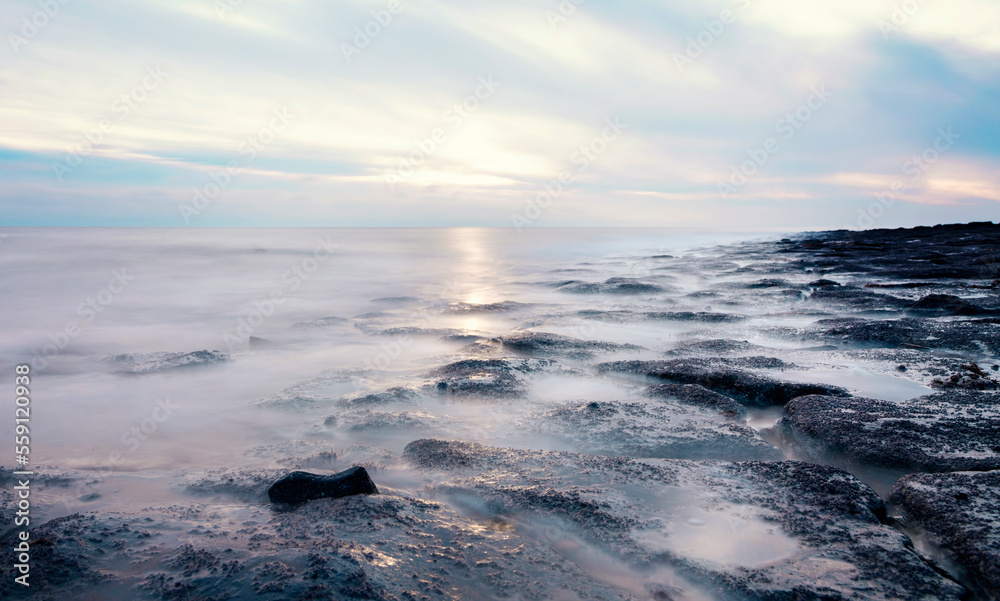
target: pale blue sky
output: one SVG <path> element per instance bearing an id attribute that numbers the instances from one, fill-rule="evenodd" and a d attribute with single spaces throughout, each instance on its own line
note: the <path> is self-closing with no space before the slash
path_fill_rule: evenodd
<path id="1" fill-rule="evenodd" d="M 331 3 L 302 0 L 0 0 L 0 225 L 313 226 L 703 226 L 736 229 L 883 227 L 999 218 L 1000 210 L 1000 5 L 994 0 L 867 0 L 580 1 L 347 0 Z"/>

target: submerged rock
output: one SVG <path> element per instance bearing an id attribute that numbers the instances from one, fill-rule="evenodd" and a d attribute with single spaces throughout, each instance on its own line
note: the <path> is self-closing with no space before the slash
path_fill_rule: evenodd
<path id="1" fill-rule="evenodd" d="M 957 601 L 965 591 L 936 570 L 915 552 L 906 536 L 883 524 L 886 508 L 876 493 L 851 475 L 833 467 L 785 461 L 732 463 L 604 457 L 565 452 L 532 451 L 492 447 L 472 443 L 419 440 L 407 445 L 403 457 L 418 467 L 450 474 L 435 490 L 493 515 L 525 524 L 525 531 L 566 549 L 580 548 L 576 535 L 609 555 L 604 563 L 622 563 L 639 573 L 668 569 L 675 573 L 678 598 L 871 600 L 942 599 Z"/>
<path id="2" fill-rule="evenodd" d="M 272 503 L 297 504 L 321 498 L 339 498 L 362 494 L 378 494 L 377 488 L 364 467 L 354 467 L 338 474 L 323 476 L 302 472 L 294 472 L 280 479 L 269 488 L 268 495 Z"/>
<path id="3" fill-rule="evenodd" d="M 786 382 L 763 375 L 737 369 L 720 362 L 703 359 L 677 359 L 666 361 L 628 361 L 605 363 L 598 366 L 599 371 L 626 373 L 647 376 L 679 384 L 696 384 L 733 398 L 746 405 L 755 407 L 780 406 L 799 396 L 817 394 L 848 396 L 847 390 L 832 385 Z M 785 363 L 778 361 L 778 365 L 762 360 L 762 368 L 772 368 Z"/>
<path id="4" fill-rule="evenodd" d="M 640 346 L 629 344 L 620 344 L 598 341 L 588 341 L 551 333 L 539 332 L 522 332 L 511 335 L 496 338 L 492 341 L 500 344 L 505 348 L 520 353 L 530 355 L 558 354 L 565 355 L 590 356 L 598 352 L 606 352 L 643 350 Z"/>
<path id="5" fill-rule="evenodd" d="M 986 393 L 949 392 L 937 394 L 901 402 L 824 396 L 804 396 L 786 405 L 779 429 L 791 442 L 798 444 L 806 455 L 818 459 L 834 458 L 843 459 L 854 465 L 933 472 L 1000 469 L 1000 396 Z"/>
<path id="6" fill-rule="evenodd" d="M 116 373 L 135 375 L 153 373 L 180 368 L 203 366 L 217 364 L 231 361 L 231 357 L 223 352 L 203 350 L 189 353 L 180 353 L 160 352 L 144 354 L 132 353 L 120 354 L 108 358 L 108 362 L 112 364 Z"/>
<path id="7" fill-rule="evenodd" d="M 893 488 L 890 498 L 906 516 L 908 526 L 917 529 L 929 542 L 946 555 L 950 563 L 957 567 L 958 577 L 983 599 L 994 599 L 1000 588 L 1000 471 L 939 474 L 916 474 L 903 477 Z"/>
<path id="8" fill-rule="evenodd" d="M 554 364 L 552 360 L 527 360 L 492 359 L 486 360 L 470 359 L 449 364 L 430 372 L 429 377 L 436 381 L 434 386 L 438 393 L 456 396 L 477 397 L 509 397 L 523 394 L 527 389 L 526 374 Z"/>
<path id="9" fill-rule="evenodd" d="M 651 458 L 747 460 L 775 461 L 783 459 L 782 451 L 765 441 L 751 428 L 717 411 L 701 409 L 673 401 L 663 400 L 636 402 L 577 402 L 527 417 L 523 427 L 548 437 L 556 437 L 563 442 L 563 448 L 595 454 Z"/>
<path id="10" fill-rule="evenodd" d="M 660 285 L 654 284 L 631 278 L 617 277 L 609 279 L 602 283 L 592 283 L 577 281 L 562 282 L 558 287 L 558 291 L 582 294 L 613 294 L 626 295 L 651 294 L 665 292 L 666 288 Z"/>

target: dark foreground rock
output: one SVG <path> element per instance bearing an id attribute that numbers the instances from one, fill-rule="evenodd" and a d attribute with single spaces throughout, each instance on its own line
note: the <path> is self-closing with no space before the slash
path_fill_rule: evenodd
<path id="1" fill-rule="evenodd" d="M 334 599 L 338 601 L 375 601 L 491 599 L 629 601 L 637 598 L 595 577 L 553 549 L 518 532 L 518 524 L 499 518 L 483 524 L 467 520 L 443 504 L 391 493 L 316 500 L 290 512 L 276 512 L 265 506 L 176 506 L 146 509 L 139 513 L 95 513 L 70 515 L 33 528 L 31 588 L 14 584 L 12 576 L 0 579 L 0 598 L 63 601 L 74 599 L 133 599 L 173 601 L 268 599 Z M 0 540 L 0 562 L 9 567 L 16 563 L 11 535 Z M 673 588 L 638 583 L 642 598 L 662 599 Z"/>
<path id="2" fill-rule="evenodd" d="M 962 580 L 983 600 L 996 599 L 1000 588 L 1000 471 L 941 474 L 917 474 L 904 477 L 895 485 L 890 498 L 905 515 L 909 527 L 917 529 L 939 550 L 944 554 Z"/>
<path id="3" fill-rule="evenodd" d="M 886 508 L 876 493 L 848 473 L 832 467 L 793 462 L 723 463 L 593 456 L 566 452 L 530 451 L 489 447 L 472 443 L 420 440 L 407 445 L 403 456 L 415 466 L 448 474 L 435 488 L 441 494 L 478 508 L 480 514 L 513 521 L 554 547 L 570 550 L 592 544 L 607 555 L 604 564 L 622 563 L 635 573 L 667 573 L 674 586 L 663 598 L 803 600 L 959 599 L 965 589 L 948 579 L 915 552 L 906 536 L 883 524 Z"/>
<path id="4" fill-rule="evenodd" d="M 364 467 L 354 467 L 338 474 L 323 476 L 302 472 L 294 472 L 280 479 L 269 488 L 268 495 L 272 503 L 295 504 L 323 498 L 339 498 L 362 494 L 378 494 L 378 490 Z"/>
<path id="5" fill-rule="evenodd" d="M 599 371 L 632 374 L 655 378 L 678 384 L 695 384 L 730 397 L 746 405 L 754 407 L 781 406 L 800 396 L 815 394 L 847 396 L 848 392 L 842 388 L 830 385 L 788 382 L 775 379 L 769 376 L 734 368 L 724 362 L 704 359 L 678 359 L 667 361 L 626 361 L 605 363 L 598 366 Z M 758 362 L 764 369 L 784 366 L 783 362 L 776 360 L 772 362 L 763 360 Z"/>
<path id="6" fill-rule="evenodd" d="M 859 398 L 808 396 L 796 399 L 787 405 L 778 429 L 807 456 L 816 459 L 843 459 L 853 465 L 932 472 L 1000 469 L 1000 396 L 987 393 L 949 392 L 898 402 Z"/>

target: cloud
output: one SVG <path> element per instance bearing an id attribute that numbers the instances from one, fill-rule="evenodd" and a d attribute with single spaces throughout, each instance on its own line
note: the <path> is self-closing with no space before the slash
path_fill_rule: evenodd
<path id="1" fill-rule="evenodd" d="M 341 225 L 375 223 L 509 225 L 511 215 L 567 168 L 612 117 L 629 128 L 572 178 L 564 194 L 539 225 L 725 223 L 824 223 L 841 213 L 836 204 L 863 202 L 898 175 L 906 159 L 933 143 L 938 128 L 953 127 L 962 137 L 895 209 L 902 221 L 919 205 L 963 207 L 971 215 L 996 202 L 996 172 L 989 169 L 1000 153 L 1000 79 L 998 69 L 1000 7 L 985 0 L 961 0 L 948 4 L 902 0 L 805 4 L 788 0 L 729 0 L 621 5 L 591 0 L 562 15 L 559 2 L 405 0 L 391 13 L 388 0 L 323 4 L 289 0 L 157 0 L 150 2 L 74 0 L 24 44 L 6 47 L 0 66 L 0 158 L 2 223 L 130 223 L 182 225 L 178 209 L 220 169 L 236 161 L 241 172 L 200 217 L 202 223 L 274 223 L 277 217 Z M 718 186 L 771 136 L 781 145 L 735 195 L 723 199 Z M 778 125 L 802 107 L 817 86 L 827 86 L 835 95 L 784 139 Z M 18 36 L 39 5 L 18 0 L 0 18 L 0 30 Z M 276 109 L 293 116 L 286 127 L 270 132 Z M 66 174 L 53 166 L 75 158 L 81 163 Z M 753 209 L 781 213 L 765 220 L 748 217 Z M 149 87 L 150 68 L 167 74 Z M 483 78 L 497 82 L 496 89 L 483 94 Z"/>

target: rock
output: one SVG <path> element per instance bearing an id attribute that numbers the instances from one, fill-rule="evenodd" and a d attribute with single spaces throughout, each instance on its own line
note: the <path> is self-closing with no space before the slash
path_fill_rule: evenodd
<path id="1" fill-rule="evenodd" d="M 359 407 L 382 406 L 397 404 L 412 404 L 420 399 L 420 395 L 416 392 L 410 389 L 401 387 L 393 387 L 383 392 L 370 394 L 346 399 L 339 401 L 338 404 L 347 407 Z"/>
<path id="2" fill-rule="evenodd" d="M 603 565 L 623 564 L 638 573 L 672 569 L 677 598 L 872 600 L 909 599 L 959 600 L 964 589 L 939 573 L 914 551 L 907 537 L 882 523 L 887 509 L 876 493 L 851 475 L 833 467 L 785 461 L 731 463 L 604 457 L 565 452 L 536 451 L 491 447 L 472 443 L 419 440 L 406 445 L 403 456 L 416 467 L 451 475 L 435 487 L 437 493 L 501 519 L 517 519 L 525 530 L 563 549 L 581 548 L 576 535 L 606 554 Z"/>
<path id="3" fill-rule="evenodd" d="M 679 312 L 658 312 L 608 311 L 587 310 L 578 313 L 583 318 L 623 323 L 628 323 L 640 321 L 675 321 L 696 322 L 717 324 L 724 323 L 734 323 L 746 320 L 747 316 L 724 313 L 683 311 Z"/>
<path id="4" fill-rule="evenodd" d="M 1000 382 L 990 376 L 975 362 L 968 363 L 970 364 L 960 366 L 962 371 L 951 376 L 946 380 L 936 379 L 932 381 L 931 386 L 936 389 L 942 390 L 953 389 L 978 390 L 981 391 L 1000 389 Z"/>
<path id="5" fill-rule="evenodd" d="M 600 455 L 684 459 L 706 459 L 774 461 L 784 459 L 781 450 L 765 441 L 751 428 L 735 420 L 735 410 L 732 416 L 721 415 L 719 411 L 702 409 L 670 400 L 652 401 L 638 402 L 604 401 L 569 403 L 556 409 L 534 414 L 525 419 L 522 429 L 560 440 L 560 448 Z"/>
<path id="6" fill-rule="evenodd" d="M 977 305 L 964 300 L 954 295 L 940 294 L 933 294 L 924 297 L 908 306 L 907 311 L 912 314 L 935 317 L 946 316 L 976 316 L 989 315 L 993 313 Z"/>
<path id="7" fill-rule="evenodd" d="M 804 396 L 786 405 L 778 428 L 793 444 L 797 444 L 806 455 L 815 459 L 842 458 L 852 465 L 933 472 L 1000 469 L 1000 396 L 986 393 L 950 392 L 900 402 L 824 396 Z"/>
<path id="8" fill-rule="evenodd" d="M 505 313 L 531 307 L 530 304 L 521 303 L 513 301 L 503 301 L 503 302 L 484 304 L 478 304 L 461 302 L 449 304 L 445 311 L 447 313 L 456 313 L 460 314 L 473 313 Z"/>
<path id="9" fill-rule="evenodd" d="M 773 350 L 750 342 L 724 339 L 709 339 L 685 342 L 664 354 L 669 355 L 686 355 L 705 354 L 716 357 L 723 355 L 744 354 L 755 352 L 761 352 Z"/>
<path id="10" fill-rule="evenodd" d="M 304 472 L 294 472 L 280 479 L 269 488 L 268 495 L 272 503 L 297 504 L 321 498 L 339 498 L 362 494 L 379 494 L 377 489 L 364 467 L 354 467 L 343 472 L 328 476 L 321 476 Z"/>
<path id="11" fill-rule="evenodd" d="M 907 527 L 918 530 L 931 544 L 946 555 L 949 562 L 958 567 L 959 580 L 975 592 L 982 599 L 994 599 L 1000 588 L 1000 471 L 984 472 L 964 472 L 945 474 L 914 474 L 903 477 L 892 490 L 890 500 L 905 514 Z"/>
<path id="12" fill-rule="evenodd" d="M 863 273 L 871 277 L 893 280 L 997 280 L 996 262 L 996 248 L 1000 248 L 1000 225 L 986 222 L 890 230 L 847 231 L 825 232 L 802 237 L 789 244 L 776 244 L 772 246 L 777 253 L 794 253 L 802 257 L 790 267 L 805 269 L 820 269 L 826 273 Z"/>
<path id="13" fill-rule="evenodd" d="M 826 305 L 834 306 L 842 310 L 865 312 L 898 311 L 905 309 L 912 304 L 906 299 L 900 298 L 852 286 L 826 286 L 814 290 L 809 297 L 809 303 L 822 303 Z"/>
<path id="14" fill-rule="evenodd" d="M 558 287 L 558 291 L 580 294 L 611 294 L 628 295 L 664 293 L 667 289 L 660 285 L 643 282 L 632 278 L 614 277 L 609 279 L 602 283 L 592 283 L 577 281 L 562 282 Z"/>
<path id="15" fill-rule="evenodd" d="M 838 282 L 826 279 L 821 279 L 809 283 L 807 287 L 813 288 L 836 287 L 842 286 Z"/>
<path id="16" fill-rule="evenodd" d="M 555 364 L 550 360 L 527 359 L 523 360 L 497 359 L 484 360 L 470 359 L 449 364 L 430 372 L 427 377 L 437 380 L 433 387 L 441 394 L 470 397 L 509 397 L 521 395 L 527 391 L 526 374 Z"/>
<path id="17" fill-rule="evenodd" d="M 811 394 L 848 395 L 847 391 L 837 386 L 788 382 L 730 367 L 724 363 L 702 359 L 678 359 L 666 361 L 626 361 L 600 364 L 597 369 L 602 372 L 619 372 L 647 376 L 679 384 L 696 384 L 732 398 L 748 406 L 756 407 L 781 406 L 797 397 Z"/>
<path id="18" fill-rule="evenodd" d="M 708 409 L 714 410 L 727 417 L 743 419 L 748 415 L 746 407 L 732 398 L 718 393 L 696 384 L 665 384 L 647 388 L 644 392 L 645 396 L 662 399 L 673 399 L 679 402 Z"/>
<path id="19" fill-rule="evenodd" d="M 122 374 L 138 375 L 153 373 L 175 369 L 212 365 L 231 361 L 231 357 L 227 354 L 216 351 L 203 350 L 189 353 L 180 353 L 160 352 L 144 354 L 130 353 L 115 355 L 106 360 L 114 366 L 114 372 Z"/>
<path id="20" fill-rule="evenodd" d="M 330 316 L 311 321 L 294 323 L 292 327 L 296 329 L 311 329 L 328 327 L 342 325 L 349 323 L 348 319 L 336 316 Z"/>
<path id="21" fill-rule="evenodd" d="M 556 354 L 588 357 L 598 352 L 632 351 L 643 350 L 640 346 L 629 344 L 620 344 L 596 341 L 586 341 L 556 334 L 541 332 L 522 332 L 507 336 L 495 338 L 492 341 L 518 353 L 529 355 L 547 355 Z"/>

